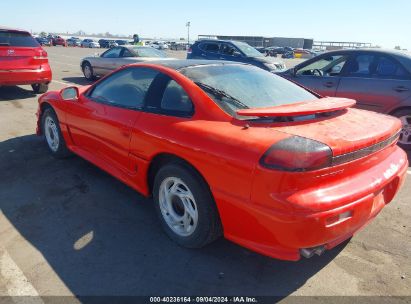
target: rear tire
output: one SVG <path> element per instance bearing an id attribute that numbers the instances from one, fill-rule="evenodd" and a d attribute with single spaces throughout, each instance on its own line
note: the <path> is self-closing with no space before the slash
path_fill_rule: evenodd
<path id="1" fill-rule="evenodd" d="M 392 115 L 400 119 L 403 125 L 398 143 L 399 146 L 405 150 L 411 150 L 411 108 L 407 108 L 405 109 L 399 110 L 393 113 Z"/>
<path id="2" fill-rule="evenodd" d="M 89 62 L 84 62 L 82 66 L 83 73 L 86 79 L 90 81 L 94 81 L 96 79 L 96 75 L 95 77 L 93 69 Z"/>
<path id="3" fill-rule="evenodd" d="M 33 84 L 31 85 L 34 92 L 34 93 L 39 94 L 46 93 L 48 90 L 48 84 L 41 83 L 39 84 Z"/>
<path id="4" fill-rule="evenodd" d="M 41 126 L 45 141 L 48 147 L 50 152 L 54 157 L 59 159 L 66 158 L 72 154 L 68 149 L 65 143 L 63 135 L 62 135 L 58 119 L 56 114 L 52 108 L 47 108 L 42 115 Z"/>
<path id="5" fill-rule="evenodd" d="M 212 242 L 222 235 L 222 228 L 218 211 L 210 191 L 207 185 L 198 173 L 193 169 L 182 163 L 172 163 L 164 166 L 157 173 L 154 180 L 153 194 L 156 210 L 164 230 L 169 237 L 181 246 L 189 248 L 200 248 Z"/>

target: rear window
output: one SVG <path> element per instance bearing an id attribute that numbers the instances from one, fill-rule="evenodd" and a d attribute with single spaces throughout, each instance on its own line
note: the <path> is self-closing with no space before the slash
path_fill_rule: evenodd
<path id="1" fill-rule="evenodd" d="M 38 47 L 39 45 L 37 41 L 28 33 L 24 32 L 4 31 L 0 31 L 0 46 L 4 46 L 23 47 Z"/>
<path id="2" fill-rule="evenodd" d="M 306 90 L 283 78 L 261 69 L 253 66 L 236 64 L 231 64 L 227 65 L 213 65 L 189 67 L 181 70 L 181 73 L 191 79 L 201 88 L 224 110 L 232 116 L 236 116 L 235 112 L 239 109 L 269 107 L 290 104 L 298 102 L 316 100 L 318 98 Z"/>

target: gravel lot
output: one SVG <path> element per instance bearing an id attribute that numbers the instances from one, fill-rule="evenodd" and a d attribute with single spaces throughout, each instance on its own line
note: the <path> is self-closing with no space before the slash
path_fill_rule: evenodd
<path id="1" fill-rule="evenodd" d="M 222 239 L 200 250 L 190 250 L 179 247 L 167 238 L 160 228 L 151 202 L 91 164 L 77 157 L 59 161 L 49 155 L 41 138 L 34 135 L 36 118 L 37 100 L 30 87 L 0 87 L 0 209 L 0 295 L 110 295 L 274 295 L 284 297 L 292 295 L 362 295 L 411 296 L 411 167 L 408 172 L 408 178 L 401 192 L 391 204 L 385 208 L 377 218 L 349 242 L 320 256 L 294 263 L 274 260 L 249 251 Z M 88 85 L 79 68 L 80 58 L 96 50 L 54 47 L 47 49 L 53 71 L 51 90 L 59 90 L 67 85 Z M 173 57 L 185 58 L 185 52 L 170 52 Z M 298 60 L 287 60 L 287 66 L 293 66 Z"/>

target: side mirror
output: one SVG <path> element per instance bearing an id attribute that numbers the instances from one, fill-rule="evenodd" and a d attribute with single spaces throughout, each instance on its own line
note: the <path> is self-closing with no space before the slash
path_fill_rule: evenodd
<path id="1" fill-rule="evenodd" d="M 62 99 L 67 101 L 72 100 L 78 100 L 79 96 L 79 91 L 77 87 L 71 86 L 73 87 L 67 87 L 63 89 L 60 91 L 60 95 Z"/>

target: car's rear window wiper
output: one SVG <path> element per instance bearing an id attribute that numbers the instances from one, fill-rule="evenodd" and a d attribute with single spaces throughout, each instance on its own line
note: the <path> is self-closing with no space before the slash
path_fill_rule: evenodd
<path id="1" fill-rule="evenodd" d="M 244 109 L 249 108 L 246 104 L 242 103 L 241 101 L 225 92 L 225 91 L 217 89 L 209 85 L 199 82 L 195 82 L 195 84 L 219 98 L 221 101 L 222 97 L 223 97 L 229 100 L 230 102 L 231 103 L 238 108 L 240 108 Z"/>

